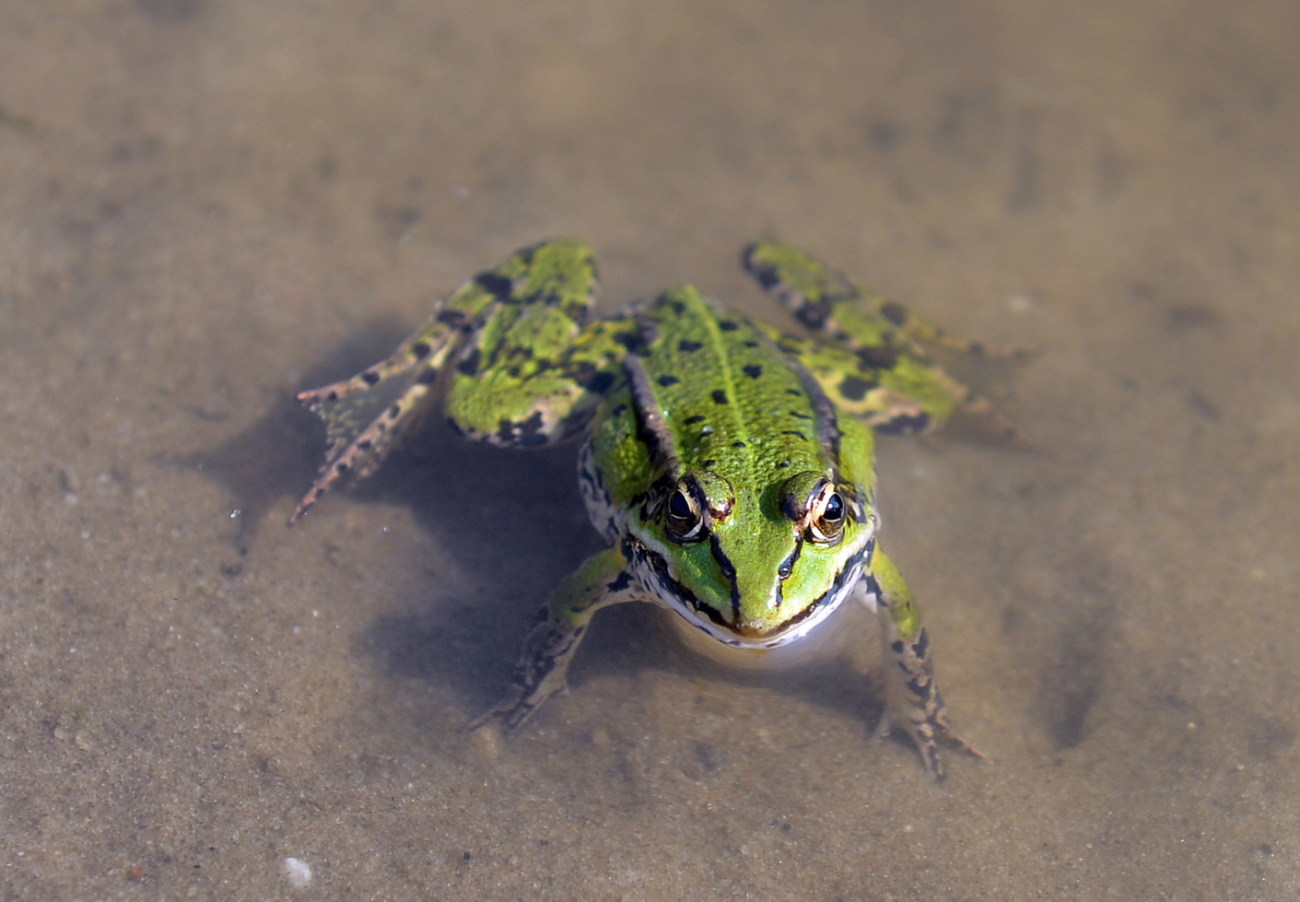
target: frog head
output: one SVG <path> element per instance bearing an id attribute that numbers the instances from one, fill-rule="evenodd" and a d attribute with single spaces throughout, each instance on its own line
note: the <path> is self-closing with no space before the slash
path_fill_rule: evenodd
<path id="1" fill-rule="evenodd" d="M 643 580 L 650 584 L 658 598 L 706 633 L 730 645 L 749 648 L 775 648 L 807 633 L 827 616 L 851 591 L 869 562 L 874 546 L 876 518 L 868 502 L 868 486 L 855 485 L 830 469 L 804 471 L 754 488 L 714 470 L 687 471 L 674 481 L 663 481 L 652 493 L 624 546 Z"/>

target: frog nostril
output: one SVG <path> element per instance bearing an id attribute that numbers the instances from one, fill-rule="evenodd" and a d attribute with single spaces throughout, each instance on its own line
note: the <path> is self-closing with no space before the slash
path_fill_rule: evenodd
<path id="1" fill-rule="evenodd" d="M 789 555 L 781 563 L 778 567 L 778 576 L 781 581 L 788 579 L 791 575 L 795 564 L 799 558 L 803 543 L 802 536 L 796 535 L 795 547 Z"/>

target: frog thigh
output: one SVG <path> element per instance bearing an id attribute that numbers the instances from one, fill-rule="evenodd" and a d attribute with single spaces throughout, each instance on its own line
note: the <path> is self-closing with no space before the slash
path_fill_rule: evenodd
<path id="1" fill-rule="evenodd" d="M 620 379 L 628 344 L 635 340 L 636 324 L 630 319 L 601 320 L 583 329 L 556 310 L 539 310 L 522 312 L 491 346 L 483 345 L 468 352 L 450 375 L 444 408 L 450 424 L 465 436 L 503 446 L 533 447 L 568 438 L 589 422 L 598 402 Z"/>

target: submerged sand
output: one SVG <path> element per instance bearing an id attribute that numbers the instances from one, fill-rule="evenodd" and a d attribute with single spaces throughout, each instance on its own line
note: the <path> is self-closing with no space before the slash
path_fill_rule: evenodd
<path id="1" fill-rule="evenodd" d="M 675 899 L 1285 899 L 1300 896 L 1300 600 L 1298 589 L 1300 386 L 1300 60 L 1292 3 L 748 3 L 270 4 L 235 0 L 8 1 L 0 17 L 0 898 Z M 882 446 L 885 540 L 925 605 L 951 716 L 994 763 L 949 756 L 950 780 L 932 786 L 905 741 L 874 742 L 873 634 L 793 672 L 735 675 L 697 660 L 645 609 L 603 612 L 573 671 L 573 690 L 513 738 L 461 728 L 501 692 L 536 602 L 599 541 L 584 521 L 569 447 L 532 455 L 471 448 L 436 430 L 368 486 L 330 496 L 295 530 L 283 523 L 315 469 L 323 436 L 291 394 L 369 364 L 426 315 L 436 297 L 516 247 L 555 233 L 586 237 L 600 252 L 609 309 L 686 279 L 744 309 L 779 317 L 734 265 L 741 243 L 758 234 L 794 239 L 963 334 L 1042 349 L 1039 359 L 992 388 L 1034 440 L 1036 452 L 954 433 Z"/>

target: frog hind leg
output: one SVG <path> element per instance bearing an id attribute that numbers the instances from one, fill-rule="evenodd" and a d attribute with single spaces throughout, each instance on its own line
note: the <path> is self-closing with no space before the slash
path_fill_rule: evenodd
<path id="1" fill-rule="evenodd" d="M 334 485 L 344 478 L 363 479 L 372 474 L 398 442 L 429 414 L 452 381 L 451 375 L 458 370 L 462 378 L 502 344 L 519 313 L 542 305 L 575 331 L 580 328 L 594 297 L 596 276 L 590 248 L 572 241 L 548 241 L 517 251 L 499 265 L 478 274 L 442 301 L 431 320 L 405 340 L 389 358 L 346 380 L 298 394 L 298 399 L 324 421 L 327 429 L 327 454 L 319 475 L 290 517 L 292 525 Z"/>
<path id="2" fill-rule="evenodd" d="M 513 319 L 495 344 L 468 352 L 449 372 L 445 406 L 447 420 L 463 436 L 504 447 L 538 447 L 571 437 L 588 424 L 598 402 L 621 377 L 621 363 L 639 339 L 639 328 L 632 318 L 601 320 L 584 328 L 560 310 L 544 305 L 525 308 L 503 308 L 502 315 Z"/>
<path id="3" fill-rule="evenodd" d="M 466 729 L 475 730 L 494 719 L 500 719 L 508 730 L 516 728 L 531 716 L 547 699 L 566 690 L 566 674 L 591 619 L 597 611 L 609 605 L 638 600 L 637 583 L 626 571 L 626 560 L 618 547 L 612 547 L 591 557 L 557 586 L 544 604 L 534 626 L 525 640 L 524 647 L 515 669 L 511 688 L 503 700 L 469 723 Z"/>
<path id="4" fill-rule="evenodd" d="M 928 772 L 938 781 L 946 776 L 937 744 L 942 740 L 981 760 L 986 756 L 950 728 L 942 698 L 934 678 L 928 637 L 912 594 L 892 561 L 878 549 L 873 558 L 871 573 L 863 578 L 861 588 L 868 606 L 874 608 L 879 616 L 885 661 L 885 712 L 877 728 L 877 736 L 898 728 L 909 736 L 917 749 Z"/>
<path id="5" fill-rule="evenodd" d="M 408 341 L 389 359 L 348 380 L 301 393 L 296 398 L 324 421 L 327 433 L 327 452 L 320 473 L 289 518 L 289 523 L 294 525 L 336 483 L 345 478 L 363 479 L 372 474 L 403 434 L 410 431 L 426 407 L 445 352 L 430 357 L 423 331 Z"/>
<path id="6" fill-rule="evenodd" d="M 827 346 L 787 341 L 836 404 L 882 433 L 909 434 L 935 429 L 956 411 L 978 418 L 1019 443 L 1024 440 L 1018 428 L 987 399 L 945 372 L 927 353 L 927 346 L 982 359 L 1024 361 L 1034 355 L 1027 349 L 994 349 L 976 341 L 956 338 L 896 302 L 860 288 L 841 273 L 795 246 L 774 242 L 757 242 L 744 249 L 741 262 L 765 289 L 783 302 L 801 324 L 827 341 Z"/>

